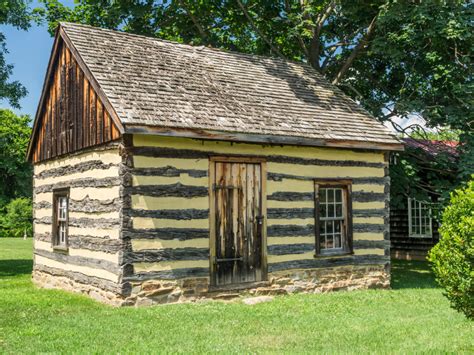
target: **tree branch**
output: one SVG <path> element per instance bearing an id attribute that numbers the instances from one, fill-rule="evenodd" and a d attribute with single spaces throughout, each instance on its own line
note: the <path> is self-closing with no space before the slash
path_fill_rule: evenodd
<path id="1" fill-rule="evenodd" d="M 309 59 L 309 52 L 307 47 L 303 39 L 298 31 L 296 31 L 297 33 L 297 35 L 296 35 L 300 46 L 304 53 L 307 59 Z M 291 7 L 289 1 L 287 0 L 285 0 L 285 8 L 288 15 L 289 15 L 291 11 Z"/>
<path id="2" fill-rule="evenodd" d="M 197 19 L 192 12 L 188 8 L 183 0 L 179 0 L 179 3 L 191 20 L 198 31 L 202 39 L 205 43 L 209 43 L 208 42 L 209 37 L 206 32 Z"/>
<path id="3" fill-rule="evenodd" d="M 335 85 L 339 84 L 341 80 L 351 66 L 353 62 L 357 56 L 365 47 L 369 39 L 373 33 L 375 29 L 375 25 L 377 17 L 376 15 L 372 20 L 367 29 L 366 34 L 362 36 L 361 40 L 359 42 L 353 49 L 351 53 L 347 59 L 344 63 L 332 82 Z"/>
<path id="4" fill-rule="evenodd" d="M 337 4 L 334 0 L 329 3 L 329 4 L 323 13 L 318 16 L 316 26 L 313 32 L 313 38 L 311 42 L 310 51 L 310 64 L 315 68 L 319 70 L 320 69 L 319 60 L 321 43 L 320 38 L 320 34 L 323 26 L 325 22 Z"/>
<path id="5" fill-rule="evenodd" d="M 252 27 L 257 33 L 264 42 L 268 44 L 272 52 L 273 52 L 279 56 L 279 57 L 284 58 L 284 57 L 278 49 L 278 48 L 274 46 L 271 42 L 260 30 L 256 25 L 253 19 L 250 15 L 245 7 L 240 0 L 237 0 L 237 2 L 242 11 Z"/>

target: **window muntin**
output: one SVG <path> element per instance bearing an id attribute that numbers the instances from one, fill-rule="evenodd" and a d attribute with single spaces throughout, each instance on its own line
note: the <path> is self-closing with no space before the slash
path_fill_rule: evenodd
<path id="1" fill-rule="evenodd" d="M 432 212 L 430 203 L 423 201 L 419 201 L 415 199 L 408 198 L 409 232 L 409 237 L 432 238 Z"/>
<path id="2" fill-rule="evenodd" d="M 343 188 L 323 188 L 325 187 L 319 189 L 319 222 L 320 220 L 319 229 L 320 227 L 319 236 L 320 234 L 319 244 L 320 250 L 340 250 L 343 248 L 342 241 L 345 238 L 343 225 L 345 220 L 344 212 L 345 208 L 343 200 Z"/>
<path id="3" fill-rule="evenodd" d="M 330 182 L 320 183 L 316 182 L 315 186 L 316 198 L 316 253 L 320 255 L 331 254 L 346 254 L 351 252 L 352 244 L 351 210 L 350 193 L 350 182 L 336 181 L 338 182 Z"/>
<path id="4" fill-rule="evenodd" d="M 53 246 L 59 248 L 67 248 L 68 236 L 68 222 L 69 194 L 69 190 L 58 190 L 53 193 L 53 204 L 54 208 L 53 219 Z"/>

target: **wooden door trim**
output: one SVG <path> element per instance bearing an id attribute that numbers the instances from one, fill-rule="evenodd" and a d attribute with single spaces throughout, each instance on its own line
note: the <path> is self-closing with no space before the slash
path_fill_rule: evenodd
<path id="1" fill-rule="evenodd" d="M 247 156 L 220 156 L 218 155 L 214 156 L 209 156 L 210 162 L 225 162 L 244 163 L 265 163 L 266 161 L 267 160 L 263 157 Z"/>
<path id="2" fill-rule="evenodd" d="M 217 271 L 216 267 L 216 263 L 213 262 L 216 257 L 216 202 L 216 198 L 214 188 L 213 188 L 215 180 L 215 162 L 211 160 L 209 162 L 209 214 L 209 246 L 210 250 L 209 257 L 209 284 L 212 286 L 216 284 L 215 280 Z"/>
<path id="3" fill-rule="evenodd" d="M 262 273 L 262 282 L 264 282 L 268 279 L 267 270 L 267 200 L 266 196 L 267 176 L 267 172 L 266 159 L 259 157 L 240 157 L 218 156 L 213 156 L 209 158 L 209 182 L 208 186 L 209 192 L 209 246 L 210 250 L 209 255 L 209 270 L 210 288 L 218 288 L 215 281 L 216 273 L 216 265 L 214 262 L 216 255 L 216 230 L 215 225 L 216 219 L 216 198 L 214 189 L 215 175 L 215 162 L 222 162 L 249 163 L 259 164 L 261 171 L 261 187 L 260 191 L 261 209 L 261 213 L 263 217 L 262 236 L 262 253 L 261 257 Z"/>

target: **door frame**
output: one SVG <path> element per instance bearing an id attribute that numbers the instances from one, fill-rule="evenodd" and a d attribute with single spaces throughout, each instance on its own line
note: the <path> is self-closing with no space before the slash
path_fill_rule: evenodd
<path id="1" fill-rule="evenodd" d="M 209 245 L 209 282 L 210 288 L 216 289 L 233 288 L 242 288 L 242 286 L 252 287 L 256 284 L 260 284 L 267 281 L 268 277 L 267 266 L 267 195 L 266 191 L 267 177 L 267 172 L 266 159 L 261 157 L 249 156 L 223 156 L 218 155 L 209 157 Z M 261 168 L 261 189 L 260 193 L 261 209 L 261 215 L 263 216 L 262 235 L 262 253 L 261 257 L 262 273 L 262 280 L 257 282 L 242 283 L 223 286 L 219 286 L 215 284 L 214 276 L 216 272 L 216 264 L 213 262 L 216 256 L 216 230 L 215 225 L 216 221 L 215 194 L 214 190 L 215 176 L 215 162 L 232 163 L 240 163 L 259 164 Z"/>

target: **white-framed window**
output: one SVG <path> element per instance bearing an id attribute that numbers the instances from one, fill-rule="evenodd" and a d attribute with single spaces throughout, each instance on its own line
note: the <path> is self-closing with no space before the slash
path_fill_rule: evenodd
<path id="1" fill-rule="evenodd" d="M 432 214 L 431 203 L 424 201 L 419 201 L 413 198 L 408 198 L 408 207 L 409 229 L 409 237 L 428 238 L 432 238 Z"/>
<path id="2" fill-rule="evenodd" d="M 352 246 L 351 209 L 350 202 L 350 181 L 315 181 L 316 205 L 316 255 L 335 254 L 346 254 L 351 252 Z"/>
<path id="3" fill-rule="evenodd" d="M 54 191 L 53 196 L 53 209 L 54 207 L 53 216 L 53 246 L 62 249 L 66 249 L 68 245 L 68 225 L 69 193 L 69 189 L 62 189 Z"/>

